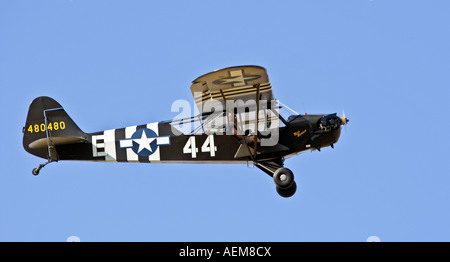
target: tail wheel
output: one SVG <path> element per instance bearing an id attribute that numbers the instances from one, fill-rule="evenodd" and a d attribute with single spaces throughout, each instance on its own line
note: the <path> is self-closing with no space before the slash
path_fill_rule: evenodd
<path id="1" fill-rule="evenodd" d="M 289 187 L 290 188 L 284 189 L 277 187 L 276 188 L 277 193 L 282 197 L 288 198 L 294 195 L 297 189 L 297 186 L 295 182 Z"/>
<path id="2" fill-rule="evenodd" d="M 34 168 L 32 171 L 32 174 L 36 176 L 38 175 L 40 170 L 38 168 Z"/>
<path id="3" fill-rule="evenodd" d="M 274 183 L 276 184 L 277 188 L 283 189 L 287 189 L 291 187 L 294 183 L 294 176 L 291 170 L 290 170 L 286 168 L 279 168 L 274 172 L 273 177 Z"/>

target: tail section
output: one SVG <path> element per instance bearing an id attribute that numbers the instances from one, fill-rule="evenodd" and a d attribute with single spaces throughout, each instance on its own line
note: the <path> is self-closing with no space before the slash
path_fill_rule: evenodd
<path id="1" fill-rule="evenodd" d="M 64 145 L 78 145 L 87 141 L 87 136 L 75 123 L 69 116 L 58 102 L 51 98 L 42 96 L 33 100 L 29 108 L 28 114 L 23 132 L 24 133 L 23 142 L 24 149 L 31 154 L 49 160 L 48 162 L 57 161 L 61 158 L 58 153 L 68 154 L 65 152 L 58 152 L 57 147 Z"/>

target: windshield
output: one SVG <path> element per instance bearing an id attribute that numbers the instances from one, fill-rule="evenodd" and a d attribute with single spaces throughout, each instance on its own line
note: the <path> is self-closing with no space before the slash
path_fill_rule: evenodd
<path id="1" fill-rule="evenodd" d="M 299 113 L 298 113 L 284 104 L 280 101 L 277 100 L 279 108 L 278 111 L 280 112 L 278 112 L 281 118 L 282 118 L 287 122 L 289 122 L 299 115 Z"/>

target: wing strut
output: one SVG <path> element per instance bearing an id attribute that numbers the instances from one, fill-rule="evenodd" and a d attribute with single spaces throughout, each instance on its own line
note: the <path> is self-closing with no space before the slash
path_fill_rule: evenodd
<path id="1" fill-rule="evenodd" d="M 241 137 L 242 144 L 244 144 L 251 157 L 253 162 L 255 162 L 256 158 L 256 152 L 255 155 L 253 155 L 250 149 L 250 148 L 245 140 L 245 136 L 243 135 Z M 239 125 L 238 126 L 235 120 L 235 117 L 233 117 L 233 124 L 239 129 L 239 133 L 243 134 L 242 130 L 241 129 Z M 221 94 L 224 101 L 225 107 L 226 105 L 226 98 L 221 88 L 220 90 Z"/>
<path id="2" fill-rule="evenodd" d="M 260 83 L 256 83 L 258 84 L 254 84 L 254 86 L 256 89 L 256 120 L 255 133 L 253 141 L 254 145 L 254 159 L 256 159 L 257 155 L 257 147 L 258 133 L 259 115 L 259 105 L 260 87 Z"/>
<path id="3" fill-rule="evenodd" d="M 225 107 L 226 105 L 226 98 L 221 88 L 220 91 L 220 92 L 224 101 Z"/>
<path id="4" fill-rule="evenodd" d="M 256 153 L 253 155 L 248 144 L 247 145 L 247 140 L 246 142 L 244 134 L 241 129 L 237 124 L 236 126 L 240 129 L 239 132 L 244 135 L 241 136 L 242 144 L 244 144 L 251 157 L 253 162 L 256 162 Z"/>

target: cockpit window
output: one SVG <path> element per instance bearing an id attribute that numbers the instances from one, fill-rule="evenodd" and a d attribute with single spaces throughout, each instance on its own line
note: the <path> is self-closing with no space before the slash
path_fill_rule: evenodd
<path id="1" fill-rule="evenodd" d="M 279 105 L 279 114 L 286 122 L 290 122 L 299 116 L 299 113 L 298 113 L 281 102 L 279 101 L 277 101 Z"/>
<path id="2" fill-rule="evenodd" d="M 196 134 L 208 133 L 210 134 L 218 132 L 223 132 L 224 127 L 222 121 L 223 111 L 218 113 L 214 113 L 205 115 L 200 115 L 188 118 L 175 120 L 171 121 L 170 124 L 172 128 L 172 132 L 185 135 Z"/>
<path id="3" fill-rule="evenodd" d="M 258 121 L 256 121 L 256 111 L 248 111 L 238 112 L 240 111 L 231 112 L 235 127 L 240 133 L 252 133 L 256 128 L 256 123 L 258 123 L 258 131 L 262 132 L 270 129 L 284 127 L 286 122 L 289 122 L 299 116 L 299 114 L 285 105 L 278 101 L 277 103 L 270 108 L 264 108 L 259 110 Z M 230 123 L 229 119 L 230 117 L 225 110 L 222 112 L 215 112 L 205 115 L 200 115 L 188 118 L 176 120 L 169 122 L 174 133 L 187 135 L 214 134 L 222 135 L 226 133 Z"/>

